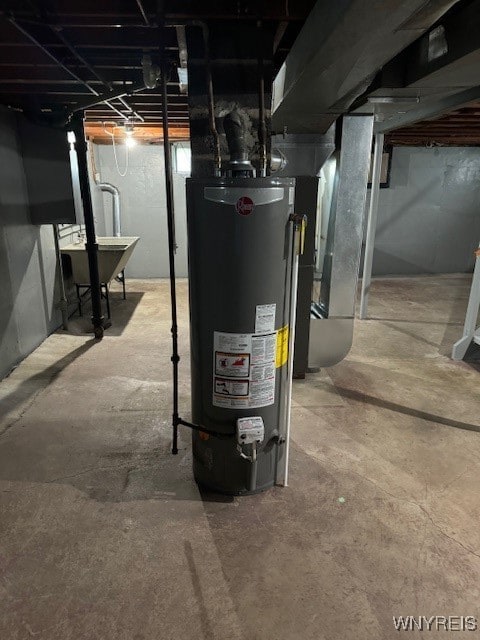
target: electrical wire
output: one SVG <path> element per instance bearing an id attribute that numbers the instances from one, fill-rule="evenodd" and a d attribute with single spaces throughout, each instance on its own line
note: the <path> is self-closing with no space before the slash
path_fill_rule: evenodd
<path id="1" fill-rule="evenodd" d="M 108 131 L 106 127 L 107 122 L 103 122 L 103 128 L 105 132 L 112 138 L 112 143 L 115 161 L 116 168 L 118 173 L 121 177 L 125 177 L 128 171 L 129 163 L 129 149 L 127 145 L 125 145 L 125 151 L 126 155 L 125 168 L 124 172 L 120 171 L 116 149 L 115 136 L 115 129 L 120 127 L 115 123 L 110 123 L 113 124 L 112 132 Z"/>

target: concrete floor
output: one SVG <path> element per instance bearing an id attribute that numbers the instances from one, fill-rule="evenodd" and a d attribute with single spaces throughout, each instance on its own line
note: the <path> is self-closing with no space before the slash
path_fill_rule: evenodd
<path id="1" fill-rule="evenodd" d="M 75 321 L 70 335 L 59 332 L 51 337 L 0 384 L 2 416 L 0 427 L 0 640 L 370 640 L 394 638 L 393 615 L 474 615 L 480 618 L 480 374 L 474 365 L 452 362 L 448 357 L 453 341 L 460 336 L 470 280 L 462 276 L 375 280 L 371 292 L 370 320 L 357 322 L 354 348 L 344 362 L 294 385 L 290 487 L 236 500 L 201 494 L 192 480 L 189 434 L 182 432 L 180 456 L 170 456 L 170 361 L 168 284 L 164 281 L 130 281 L 127 303 L 114 294 L 114 325 L 99 344 L 83 333 L 86 322 Z M 182 360 L 181 406 L 185 417 L 189 406 L 186 282 L 179 283 Z M 415 637 L 436 637 L 433 631 Z"/>

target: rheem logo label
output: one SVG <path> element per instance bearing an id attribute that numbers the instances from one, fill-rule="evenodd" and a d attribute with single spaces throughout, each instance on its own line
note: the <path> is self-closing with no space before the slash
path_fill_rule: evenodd
<path id="1" fill-rule="evenodd" d="M 248 216 L 253 212 L 254 206 L 253 200 L 249 196 L 244 196 L 239 198 L 235 206 L 236 212 L 243 216 Z"/>

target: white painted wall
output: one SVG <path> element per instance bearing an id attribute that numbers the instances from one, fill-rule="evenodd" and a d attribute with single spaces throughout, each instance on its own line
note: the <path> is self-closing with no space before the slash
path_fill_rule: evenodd
<path id="1" fill-rule="evenodd" d="M 388 275 L 442 273 L 471 271 L 474 261 L 473 252 L 480 242 L 480 149 L 464 147 L 427 148 L 411 147 L 395 147 L 393 151 L 390 187 L 380 191 L 377 228 L 373 261 L 373 275 Z"/>
<path id="2" fill-rule="evenodd" d="M 473 251 L 480 241 L 480 148 L 442 148 L 394 147 L 390 187 L 380 191 L 378 222 L 373 267 L 373 275 L 460 272 L 471 270 L 473 262 Z M 123 178 L 117 173 L 112 145 L 94 145 L 97 165 L 102 180 L 113 183 L 120 189 L 122 205 L 122 235 L 139 235 L 141 239 L 127 268 L 129 277 L 168 277 L 167 223 L 164 178 L 163 145 L 138 145 L 130 151 L 128 174 Z M 175 175 L 175 198 L 177 242 L 179 246 L 177 257 L 177 272 L 180 278 L 187 276 L 187 252 L 185 188 L 185 176 Z M 103 208 L 98 198 L 95 204 L 98 234 L 112 234 L 111 195 L 103 194 Z M 120 170 L 124 168 L 124 145 L 117 149 Z M 333 178 L 329 172 L 329 185 Z"/>
<path id="3" fill-rule="evenodd" d="M 126 268 L 127 277 L 140 278 L 165 278 L 169 276 L 168 258 L 167 225 L 163 145 L 138 145 L 129 150 L 129 164 L 127 174 L 123 178 L 117 170 L 112 145 L 94 145 L 97 169 L 103 182 L 108 182 L 119 187 L 122 213 L 121 227 L 123 236 L 139 236 L 140 240 Z M 174 194 L 177 244 L 176 267 L 178 277 L 187 277 L 187 245 L 186 220 L 185 175 L 174 174 Z M 111 194 L 103 193 L 103 209 L 94 202 L 98 235 L 112 235 L 112 209 Z M 125 145 L 117 145 L 117 156 L 121 173 L 125 167 Z M 104 225 L 99 221 L 103 215 Z"/>

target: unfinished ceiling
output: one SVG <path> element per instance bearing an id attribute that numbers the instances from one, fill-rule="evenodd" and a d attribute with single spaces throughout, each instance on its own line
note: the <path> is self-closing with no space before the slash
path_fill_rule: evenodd
<path id="1" fill-rule="evenodd" d="M 289 53 L 299 35 L 294 51 L 305 48 L 304 34 L 316 15 L 312 10 L 316 0 L 239 0 L 235 2 L 224 0 L 105 0 L 98 2 L 91 0 L 13 0 L 4 2 L 0 17 L 0 104 L 25 111 L 37 117 L 64 117 L 71 112 L 85 110 L 88 135 L 101 143 L 110 143 L 111 124 L 134 120 L 137 141 L 153 143 L 162 141 L 162 109 L 160 88 L 145 89 L 142 59 L 147 54 L 154 65 L 159 65 L 164 52 L 171 70 L 168 88 L 170 136 L 174 139 L 187 139 L 189 135 L 188 97 L 179 83 L 176 67 L 185 67 L 185 32 L 200 21 L 229 28 L 257 24 L 259 19 L 273 40 L 273 73 L 277 73 L 285 62 L 293 68 Z M 401 27 L 400 32 L 404 37 L 396 51 L 433 24 L 434 29 L 414 42 L 392 60 L 388 61 L 394 49 L 384 56 L 386 64 L 374 79 L 366 72 L 368 89 L 351 107 L 357 112 L 374 111 L 379 118 L 377 129 L 383 129 L 392 144 L 480 145 L 479 102 L 480 0 L 439 0 L 426 2 L 398 2 L 399 21 L 423 6 L 422 20 Z M 288 94 L 302 126 L 317 126 L 321 119 L 315 101 L 326 96 L 325 90 L 312 91 L 313 76 L 303 72 L 298 76 L 307 79 L 307 112 L 298 109 L 298 92 Z M 370 38 L 369 30 L 334 22 L 327 41 L 333 45 L 341 36 L 340 27 L 350 28 L 350 38 Z M 353 66 L 342 76 L 338 57 L 333 56 L 327 80 L 355 77 Z M 335 119 L 355 97 L 342 86 L 348 95 L 346 103 L 328 109 L 327 120 Z M 382 10 L 380 5 L 373 6 L 357 1 L 363 8 L 359 16 Z M 386 10 L 384 30 L 394 29 L 392 13 Z M 423 55 L 434 46 L 435 54 L 427 64 Z M 320 44 L 317 30 L 311 44 L 318 49 Z M 317 3 L 316 12 L 328 10 L 326 3 Z M 372 62 L 372 71 L 382 65 L 377 56 Z M 351 1 L 344 4 L 351 13 L 356 4 Z M 308 119 L 308 109 L 315 111 L 312 122 Z M 339 40 L 339 50 L 345 52 L 344 40 Z M 332 21 L 333 4 L 327 12 Z M 445 18 L 439 18 L 450 7 Z"/>
<path id="2" fill-rule="evenodd" d="M 480 146 L 480 101 L 463 108 L 455 110 L 443 116 L 419 122 L 406 127 L 399 128 L 386 136 L 386 141 L 391 145 L 416 146 Z"/>
<path id="3" fill-rule="evenodd" d="M 181 91 L 175 67 L 182 66 L 184 27 L 189 28 L 194 21 L 242 25 L 262 20 L 263 27 L 274 35 L 274 70 L 278 70 L 314 4 L 314 0 L 296 0 L 290 3 L 283 0 L 229 2 L 218 0 L 173 0 L 162 2 L 154 0 L 52 0 L 48 2 L 16 0 L 4 3 L 0 19 L 0 104 L 47 117 L 85 109 L 88 131 L 99 141 L 110 141 L 101 122 L 123 122 L 128 118 L 134 119 L 140 140 L 156 141 L 161 135 L 162 106 L 160 89 L 146 89 L 143 81 L 142 56 L 149 55 L 154 65 L 159 65 L 164 51 L 172 70 L 168 87 L 169 111 L 169 127 L 172 137 L 188 137 L 188 116 L 187 95 Z"/>

